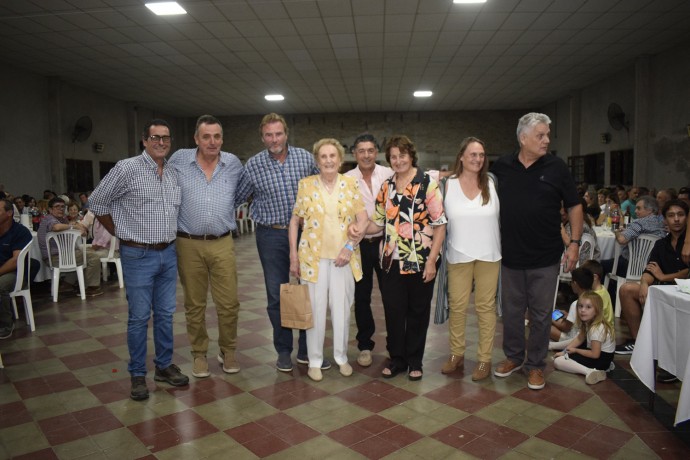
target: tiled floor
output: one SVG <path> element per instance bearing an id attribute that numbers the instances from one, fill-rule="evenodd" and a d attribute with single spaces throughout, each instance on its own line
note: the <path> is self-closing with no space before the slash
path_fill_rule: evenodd
<path id="1" fill-rule="evenodd" d="M 149 380 L 150 399 L 140 402 L 130 401 L 125 336 L 127 313 L 125 291 L 108 282 L 105 296 L 85 301 L 65 296 L 55 305 L 49 298 L 46 285 L 33 288 L 37 330 L 32 335 L 21 320 L 12 339 L 0 341 L 0 349 L 6 368 L 0 371 L 0 458 L 102 458 L 239 459 L 264 457 L 281 458 L 393 458 L 397 459 L 486 458 L 689 458 L 688 427 L 671 430 L 663 425 L 672 417 L 680 384 L 661 386 L 655 412 L 662 418 L 662 423 L 646 408 L 647 394 L 628 371 L 628 358 L 617 358 L 613 378 L 594 386 L 585 385 L 584 378 L 547 369 L 547 387 L 541 391 L 528 390 L 524 374 L 472 383 L 470 377 L 476 346 L 476 319 L 470 315 L 466 372 L 444 377 L 439 371 L 447 356 L 447 326 L 430 325 L 423 381 L 411 382 L 402 375 L 388 381 L 378 377 L 385 361 L 384 321 L 379 295 L 375 296 L 377 332 L 373 366 L 364 370 L 355 363 L 356 345 L 349 349 L 355 373 L 347 379 L 334 369 L 325 372 L 320 384 L 307 379 L 305 366 L 296 366 L 291 374 L 276 372 L 262 274 L 252 234 L 236 239 L 242 303 L 238 357 L 243 371 L 226 376 L 214 359 L 218 344 L 211 342 L 211 378 L 193 379 L 182 302 L 182 288 L 178 289 L 178 312 L 175 316 L 176 351 L 174 359 L 192 379 L 189 388 L 174 388 Z M 502 358 L 500 321 L 494 351 L 494 364 Z M 209 309 L 210 336 L 217 337 L 214 307 Z"/>

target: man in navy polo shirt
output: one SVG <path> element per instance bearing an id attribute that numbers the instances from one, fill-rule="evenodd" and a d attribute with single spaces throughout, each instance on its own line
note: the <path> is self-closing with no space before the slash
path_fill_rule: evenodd
<path id="1" fill-rule="evenodd" d="M 561 260 L 566 272 L 574 269 L 578 258 L 583 228 L 583 211 L 573 178 L 564 162 L 548 152 L 551 119 L 544 114 L 528 113 L 519 120 L 517 133 L 520 149 L 517 153 L 501 157 L 491 168 L 497 178 L 500 207 L 502 250 L 502 269 L 501 273 L 503 320 L 503 349 L 506 359 L 497 366 L 493 373 L 498 377 L 507 377 L 524 366 L 528 373 L 528 388 L 538 390 L 545 386 L 543 371 L 547 354 L 554 296 Z M 571 227 L 571 239 L 564 253 L 560 229 L 560 213 L 561 201 L 567 210 Z M 525 340 L 524 318 L 529 310 L 529 339 Z"/>
<path id="2" fill-rule="evenodd" d="M 14 289 L 16 281 L 16 273 L 18 257 L 23 248 L 32 241 L 32 236 L 28 229 L 14 221 L 14 205 L 8 200 L 3 198 L 0 202 L 0 339 L 10 338 L 14 328 L 11 299 L 9 295 Z"/>

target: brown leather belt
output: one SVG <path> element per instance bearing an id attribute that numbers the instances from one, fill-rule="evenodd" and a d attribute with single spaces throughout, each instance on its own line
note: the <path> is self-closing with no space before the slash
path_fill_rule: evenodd
<path id="1" fill-rule="evenodd" d="M 201 235 L 194 235 L 184 232 L 178 231 L 177 234 L 178 237 L 190 239 L 195 240 L 216 240 L 228 236 L 231 232 L 229 231 L 221 235 L 213 235 L 209 234 Z"/>
<path id="2" fill-rule="evenodd" d="M 125 240 L 120 240 L 120 244 L 125 246 L 148 249 L 159 251 L 165 249 L 175 242 L 174 241 L 170 242 L 158 243 L 148 244 Z"/>
<path id="3" fill-rule="evenodd" d="M 371 244 L 380 242 L 383 238 L 382 236 L 377 236 L 379 237 L 364 238 L 360 241 L 364 242 L 369 243 Z"/>

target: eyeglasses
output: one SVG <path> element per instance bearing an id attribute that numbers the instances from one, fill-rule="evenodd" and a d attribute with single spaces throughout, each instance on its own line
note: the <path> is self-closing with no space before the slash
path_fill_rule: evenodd
<path id="1" fill-rule="evenodd" d="M 149 135 L 147 139 L 154 143 L 158 143 L 162 141 L 165 145 L 171 143 L 172 138 L 171 136 Z"/>

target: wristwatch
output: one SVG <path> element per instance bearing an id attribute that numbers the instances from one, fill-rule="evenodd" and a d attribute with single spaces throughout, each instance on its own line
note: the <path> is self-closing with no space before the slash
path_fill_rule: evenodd
<path id="1" fill-rule="evenodd" d="M 574 243 L 581 247 L 582 243 L 582 240 L 580 239 L 571 239 L 570 242 L 570 244 L 572 244 Z"/>

